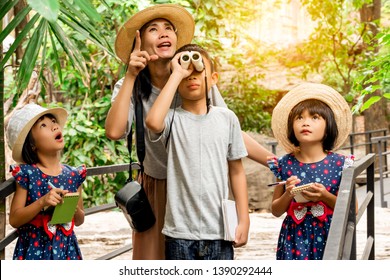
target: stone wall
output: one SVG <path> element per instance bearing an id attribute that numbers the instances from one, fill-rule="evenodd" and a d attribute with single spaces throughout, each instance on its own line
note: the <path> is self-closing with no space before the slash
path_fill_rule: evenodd
<path id="1" fill-rule="evenodd" d="M 266 185 L 275 181 L 275 177 L 268 167 L 266 167 L 248 158 L 244 158 L 243 162 L 247 177 L 248 190 L 249 202 L 249 208 L 252 210 L 263 210 L 270 211 L 273 193 L 273 188 Z M 269 143 L 277 141 L 273 138 L 259 134 L 250 132 L 246 132 L 265 148 L 271 151 L 272 147 Z M 276 155 L 280 156 L 285 152 L 278 147 L 277 146 Z"/>

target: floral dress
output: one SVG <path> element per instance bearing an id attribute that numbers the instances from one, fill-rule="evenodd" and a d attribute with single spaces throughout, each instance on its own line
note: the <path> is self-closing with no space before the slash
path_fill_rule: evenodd
<path id="1" fill-rule="evenodd" d="M 42 210 L 33 220 L 21 226 L 17 229 L 18 237 L 14 252 L 13 259 L 20 260 L 26 259 L 29 260 L 77 260 L 82 259 L 81 253 L 76 236 L 73 230 L 74 225 L 74 221 L 68 224 L 54 225 L 49 224 L 51 216 Z M 34 202 L 49 192 L 51 188 L 49 182 L 54 186 L 72 192 L 77 192 L 78 188 L 84 181 L 86 177 L 86 169 L 85 164 L 76 168 L 66 165 L 62 165 L 62 172 L 57 176 L 51 176 L 44 173 L 34 164 L 21 164 L 19 165 L 11 165 L 11 169 L 12 175 L 22 188 L 27 189 L 27 199 L 26 206 Z"/>
<path id="2" fill-rule="evenodd" d="M 278 240 L 276 256 L 277 260 L 318 260 L 322 259 L 330 226 L 332 220 L 333 210 L 321 201 L 316 202 L 299 203 L 292 199 L 287 214 L 282 224 Z M 352 166 L 354 157 L 329 152 L 325 158 L 321 161 L 313 163 L 302 163 L 297 160 L 293 154 L 288 154 L 283 156 L 278 159 L 274 157 L 268 160 L 269 167 L 273 172 L 277 178 L 283 181 L 294 175 L 301 179 L 300 185 L 311 183 L 320 183 L 324 185 L 329 192 L 337 196 L 342 173 L 342 169 Z"/>

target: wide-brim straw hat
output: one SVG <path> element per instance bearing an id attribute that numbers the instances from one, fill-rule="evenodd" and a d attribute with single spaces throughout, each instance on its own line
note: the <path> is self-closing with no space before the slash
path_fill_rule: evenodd
<path id="1" fill-rule="evenodd" d="M 330 107 L 334 114 L 338 130 L 338 135 L 333 150 L 336 150 L 344 143 L 352 129 L 352 115 L 348 104 L 341 94 L 327 85 L 315 83 L 304 83 L 295 87 L 286 94 L 278 103 L 274 109 L 272 115 L 272 129 L 275 137 L 279 144 L 283 146 L 287 153 L 295 152 L 298 149 L 289 141 L 287 131 L 289 112 L 299 103 L 308 99 L 314 99 L 319 100 L 325 103 Z"/>
<path id="2" fill-rule="evenodd" d="M 141 29 L 143 25 L 155 19 L 165 19 L 173 24 L 177 32 L 177 49 L 182 46 L 191 42 L 194 34 L 195 26 L 194 20 L 191 14 L 183 7 L 175 4 L 158 4 L 160 5 L 155 5 L 142 10 L 135 14 L 122 26 L 117 35 L 115 43 L 115 51 L 117 55 L 123 62 L 127 64 L 131 53 L 136 34 L 136 31 Z"/>
<path id="3" fill-rule="evenodd" d="M 38 119 L 44 115 L 48 114 L 52 114 L 56 119 L 61 128 L 63 128 L 66 122 L 68 114 L 66 110 L 62 108 L 50 108 L 50 109 L 42 107 L 36 104 L 31 103 L 26 105 L 19 109 L 13 112 L 9 120 L 6 131 L 7 135 L 8 144 L 12 152 L 12 157 L 15 161 L 19 163 L 23 163 L 22 151 L 25 140 L 27 136 L 31 129 Z"/>

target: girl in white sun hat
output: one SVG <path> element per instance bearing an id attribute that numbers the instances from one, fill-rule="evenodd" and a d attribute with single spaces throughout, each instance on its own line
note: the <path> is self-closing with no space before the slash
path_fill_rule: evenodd
<path id="1" fill-rule="evenodd" d="M 280 181 L 286 181 L 275 187 L 272 203 L 272 214 L 278 217 L 287 212 L 280 231 L 276 256 L 277 260 L 303 260 L 322 259 L 337 197 L 343 169 L 353 164 L 353 156 L 346 156 L 333 152 L 343 144 L 351 130 L 352 124 L 352 116 L 348 104 L 340 94 L 330 87 L 322 84 L 304 83 L 294 88 L 285 95 L 273 110 L 272 119 L 272 129 L 275 137 L 288 153 L 280 158 L 269 158 L 268 163 L 271 170 Z M 309 184 L 309 188 L 301 192 L 299 196 L 293 192 L 294 187 Z"/>
<path id="2" fill-rule="evenodd" d="M 10 169 L 16 182 L 16 190 L 12 201 L 9 220 L 12 227 L 17 228 L 18 238 L 14 252 L 13 259 L 46 260 L 56 259 L 61 260 L 77 260 L 82 259 L 81 253 L 76 236 L 73 230 L 74 225 L 79 226 L 84 222 L 84 212 L 82 196 L 81 195 L 71 223 L 50 225 L 51 213 L 44 210 L 50 206 L 55 206 L 63 201 L 64 194 L 77 192 L 81 194 L 81 186 L 86 176 L 86 169 L 84 165 L 76 168 L 61 163 L 61 153 L 64 147 L 64 140 L 62 130 L 68 117 L 65 109 L 59 108 L 47 109 L 35 104 L 28 104 L 20 109 L 15 111 L 10 118 L 6 131 L 9 146 L 12 151 L 12 157 L 18 163 L 11 165 Z"/>

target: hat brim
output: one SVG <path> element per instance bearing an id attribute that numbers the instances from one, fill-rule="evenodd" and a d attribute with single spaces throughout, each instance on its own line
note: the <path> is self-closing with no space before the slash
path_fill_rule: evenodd
<path id="1" fill-rule="evenodd" d="M 283 146 L 287 153 L 295 152 L 297 149 L 289 140 L 287 134 L 288 119 L 290 111 L 299 103 L 308 99 L 314 99 L 319 100 L 325 103 L 330 107 L 334 114 L 338 130 L 338 135 L 333 150 L 336 150 L 344 143 L 352 129 L 352 115 L 348 104 L 341 94 L 329 86 L 323 84 L 307 83 L 303 83 L 290 90 L 278 103 L 274 109 L 272 115 L 272 129 L 275 137 L 279 143 L 279 144 Z"/>
<path id="2" fill-rule="evenodd" d="M 134 40 L 136 35 L 136 31 L 141 29 L 143 25 L 155 19 L 163 18 L 167 20 L 173 24 L 177 31 L 177 49 L 186 44 L 191 43 L 194 34 L 195 26 L 194 20 L 191 14 L 184 8 L 175 4 L 161 4 L 159 5 L 151 6 L 135 14 L 122 26 L 117 35 L 115 43 L 115 50 L 116 54 L 124 63 L 128 63 Z"/>
<path id="3" fill-rule="evenodd" d="M 20 132 L 12 148 L 12 157 L 15 161 L 19 163 L 23 163 L 24 161 L 22 155 L 22 151 L 25 140 L 27 136 L 31 129 L 38 119 L 44 115 L 48 114 L 52 114 L 56 119 L 61 128 L 63 128 L 66 122 L 68 114 L 66 110 L 62 108 L 52 108 L 41 112 L 32 118 L 23 128 Z"/>

